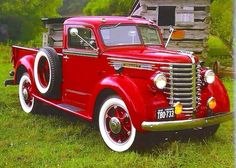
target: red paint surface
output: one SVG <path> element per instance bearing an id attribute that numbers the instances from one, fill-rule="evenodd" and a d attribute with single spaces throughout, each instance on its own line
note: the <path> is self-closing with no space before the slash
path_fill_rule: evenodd
<path id="1" fill-rule="evenodd" d="M 102 17 L 80 17 L 68 19 L 64 24 L 63 48 L 57 48 L 56 50 L 62 58 L 62 97 L 58 100 L 48 99 L 42 98 L 36 88 L 33 79 L 33 95 L 42 101 L 67 111 L 56 104 L 65 103 L 81 108 L 81 112 L 66 111 L 91 121 L 94 117 L 95 108 L 95 104 L 98 96 L 104 89 L 108 89 L 112 90 L 124 100 L 128 108 L 132 122 L 137 130 L 142 131 L 141 124 L 144 121 L 157 121 L 156 116 L 156 110 L 162 108 L 166 108 L 170 107 L 169 103 L 166 96 L 162 91 L 155 88 L 152 82 L 153 75 L 157 73 L 159 67 L 159 63 L 191 63 L 191 59 L 187 56 L 175 51 L 165 49 L 163 41 L 161 46 L 145 46 L 141 45 L 133 46 L 106 47 L 103 43 L 99 31 L 100 26 L 122 23 L 125 24 L 144 24 L 153 25 L 153 23 L 143 19 L 134 18 L 130 19 L 126 17 L 106 17 L 106 22 L 101 21 Z M 99 48 L 99 54 L 94 51 L 89 52 L 98 55 L 93 57 L 81 56 L 76 56 L 72 54 L 66 54 L 62 53 L 63 49 L 68 49 L 67 40 L 68 27 L 77 27 L 82 26 L 92 29 L 95 35 L 97 45 Z M 196 117 L 203 117 L 207 116 L 207 101 L 211 96 L 216 97 L 217 105 L 213 113 L 222 112 L 229 112 L 229 99 L 226 90 L 218 78 L 213 84 L 202 86 L 201 97 L 201 106 L 197 109 Z M 31 49 L 14 46 L 12 47 L 13 54 L 12 59 L 16 73 L 22 65 L 28 72 L 32 80 L 33 78 L 33 73 L 34 59 L 38 49 Z M 107 58 L 125 59 L 134 62 L 140 62 L 153 64 L 157 69 L 156 71 L 152 71 L 139 69 L 125 68 L 122 74 L 116 74 L 114 68 L 108 63 L 112 62 Z M 183 114 L 175 117 L 179 120 L 188 118 Z M 75 51 L 86 52 L 83 50 L 75 49 Z M 69 56 L 69 60 L 64 58 L 65 55 Z M 199 58 L 195 56 L 195 61 L 198 62 Z M 204 69 L 202 69 L 202 75 L 204 75 Z M 15 82 L 17 80 L 15 75 Z"/>

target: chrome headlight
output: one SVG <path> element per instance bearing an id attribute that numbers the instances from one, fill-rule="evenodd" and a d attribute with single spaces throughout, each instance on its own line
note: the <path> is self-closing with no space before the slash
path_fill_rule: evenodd
<path id="1" fill-rule="evenodd" d="M 206 83 L 207 82 L 208 84 L 212 84 L 215 80 L 215 73 L 211 70 L 207 70 L 205 73 L 204 79 Z"/>
<path id="2" fill-rule="evenodd" d="M 154 77 L 154 81 L 153 79 L 155 86 L 156 84 L 156 87 L 160 89 L 164 89 L 165 88 L 167 84 L 167 80 L 164 74 L 160 73 L 158 74 Z"/>

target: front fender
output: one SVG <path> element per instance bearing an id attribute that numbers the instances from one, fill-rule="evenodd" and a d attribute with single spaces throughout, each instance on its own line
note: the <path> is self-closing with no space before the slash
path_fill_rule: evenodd
<path id="1" fill-rule="evenodd" d="M 135 84 L 131 79 L 126 76 L 121 75 L 117 75 L 119 74 L 108 77 L 107 77 L 99 82 L 96 86 L 95 91 L 92 95 L 93 95 L 90 102 L 89 106 L 87 106 L 91 109 L 87 110 L 91 113 L 91 116 L 94 116 L 94 109 L 96 101 L 99 95 L 104 89 L 108 89 L 112 90 L 117 93 L 118 97 L 119 95 L 125 103 L 129 111 L 130 116 L 133 124 L 136 129 L 140 131 L 142 131 L 141 124 L 144 120 L 146 117 L 146 110 L 144 101 L 140 92 Z"/>
<path id="2" fill-rule="evenodd" d="M 218 112 L 229 112 L 230 110 L 230 103 L 228 95 L 226 90 L 223 84 L 217 76 L 216 77 L 214 83 L 210 84 L 207 84 L 205 88 L 202 91 L 202 98 L 205 104 L 210 97 L 214 97 L 216 100 L 217 105 L 213 111 L 213 112 L 217 113 Z"/>

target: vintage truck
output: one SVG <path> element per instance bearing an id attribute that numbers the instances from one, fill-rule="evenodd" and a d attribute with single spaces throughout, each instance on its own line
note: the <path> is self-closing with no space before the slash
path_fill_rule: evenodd
<path id="1" fill-rule="evenodd" d="M 16 46 L 12 46 L 12 61 L 15 69 L 9 73 L 15 78 L 5 81 L 5 85 L 14 85 L 19 84 L 19 98 L 21 106 L 24 112 L 29 113 L 37 112 L 40 104 L 44 103 L 70 113 L 97 124 L 103 139 L 107 146 L 114 151 L 121 152 L 128 150 L 137 140 L 137 136 L 145 132 L 157 131 L 175 131 L 189 129 L 205 129 L 214 134 L 221 123 L 232 118 L 232 112 L 230 112 L 229 99 L 225 88 L 222 83 L 212 70 L 205 68 L 197 56 L 190 52 L 167 50 L 159 28 L 151 21 L 142 18 L 132 17 L 100 16 L 90 17 L 75 17 L 63 19 L 43 19 L 49 30 L 44 36 L 44 47 L 33 49 Z"/>

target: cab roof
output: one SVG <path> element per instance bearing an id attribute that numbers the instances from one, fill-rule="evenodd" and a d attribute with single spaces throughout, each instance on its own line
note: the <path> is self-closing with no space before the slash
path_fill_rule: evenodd
<path id="1" fill-rule="evenodd" d="M 65 20 L 64 24 L 80 24 L 78 23 L 93 25 L 97 27 L 97 26 L 113 24 L 123 23 L 126 24 L 155 24 L 151 21 L 147 20 L 143 18 L 130 17 L 126 17 L 122 16 L 123 17 L 117 16 L 84 16 L 80 17 L 75 17 L 69 18 Z"/>

